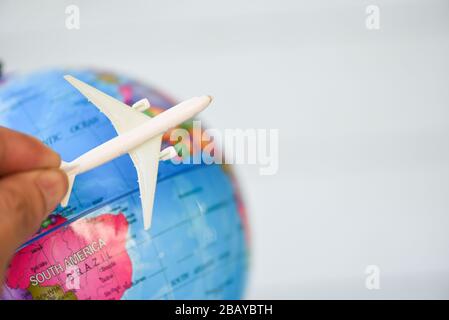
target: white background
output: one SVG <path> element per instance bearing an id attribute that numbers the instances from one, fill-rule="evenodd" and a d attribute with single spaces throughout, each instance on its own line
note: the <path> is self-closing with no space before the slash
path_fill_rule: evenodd
<path id="1" fill-rule="evenodd" d="M 22 73 L 53 66 L 96 67 L 124 73 L 155 85 L 179 99 L 205 93 L 215 95 L 214 105 L 203 114 L 209 125 L 218 128 L 274 128 L 280 130 L 280 169 L 275 176 L 259 176 L 257 166 L 237 166 L 247 203 L 252 230 L 252 266 L 247 298 L 449 298 L 449 0 L 344 1 L 340 0 L 280 1 L 255 0 L 125 1 L 0 1 L 0 58 L 6 63 L 6 70 Z M 81 30 L 70 31 L 65 28 L 65 6 L 77 4 L 81 11 Z M 380 291 L 365 289 L 365 267 L 374 264 L 381 269 Z M 380 6 L 380 31 L 365 28 L 366 6 L 371 4 Z"/>

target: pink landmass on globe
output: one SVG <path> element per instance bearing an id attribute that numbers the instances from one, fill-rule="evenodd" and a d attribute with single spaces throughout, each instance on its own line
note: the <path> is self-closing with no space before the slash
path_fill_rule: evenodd
<path id="1" fill-rule="evenodd" d="M 78 299 L 120 299 L 131 283 L 132 273 L 132 264 L 126 249 L 126 240 L 128 232 L 128 223 L 124 215 L 120 214 L 103 214 L 94 218 L 81 219 L 50 234 L 45 236 L 17 252 L 10 264 L 6 279 L 6 285 L 13 289 L 27 289 L 40 287 L 59 286 L 66 292 L 72 291 Z"/>

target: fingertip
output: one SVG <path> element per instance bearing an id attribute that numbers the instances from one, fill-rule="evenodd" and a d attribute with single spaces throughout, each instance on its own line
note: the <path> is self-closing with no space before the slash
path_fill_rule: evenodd
<path id="1" fill-rule="evenodd" d="M 26 139 L 28 143 L 28 159 L 23 159 L 25 165 L 32 166 L 32 169 L 43 168 L 56 168 L 60 166 L 61 160 L 60 155 L 53 150 L 48 146 L 39 140 L 34 137 L 28 136 L 25 135 L 24 140 Z"/>
<path id="2" fill-rule="evenodd" d="M 66 174 L 62 170 L 56 169 L 48 169 L 46 170 L 42 170 L 40 174 L 37 176 L 35 181 L 44 199 L 46 210 L 46 214 L 52 211 L 58 204 L 62 199 L 66 193 L 68 188 L 68 179 Z"/>
<path id="3" fill-rule="evenodd" d="M 40 160 L 36 162 L 42 167 L 45 168 L 57 168 L 60 166 L 61 162 L 61 158 L 59 154 L 47 146 L 43 144 L 42 143 L 43 147 L 42 152 L 38 153 L 39 159 Z"/>
<path id="4" fill-rule="evenodd" d="M 49 168 L 55 168 L 59 167 L 61 160 L 60 156 L 48 146 L 37 139 L 29 135 L 4 128 L 0 128 L 0 174 L 8 174 L 36 169 Z"/>
<path id="5" fill-rule="evenodd" d="M 65 194 L 68 186 L 68 180 L 66 174 L 60 170 L 55 168 L 37 170 L 8 175 L 0 179 L 0 243 L 5 252 L 16 248 L 38 230 L 40 224 L 47 215 L 54 209 Z"/>

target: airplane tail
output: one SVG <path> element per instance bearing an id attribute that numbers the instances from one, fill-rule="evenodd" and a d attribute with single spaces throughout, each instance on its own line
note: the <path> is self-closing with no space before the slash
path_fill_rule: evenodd
<path id="1" fill-rule="evenodd" d="M 66 207 L 68 204 L 70 197 L 73 185 L 76 175 L 77 174 L 72 172 L 69 167 L 69 163 L 62 161 L 61 164 L 60 169 L 66 172 L 66 173 L 68 177 L 68 188 L 67 192 L 61 201 L 61 203 L 60 203 L 62 207 Z"/>

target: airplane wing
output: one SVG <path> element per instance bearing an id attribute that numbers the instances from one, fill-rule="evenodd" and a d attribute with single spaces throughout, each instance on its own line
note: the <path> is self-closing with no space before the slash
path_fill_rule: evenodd
<path id="1" fill-rule="evenodd" d="M 121 134 L 149 120 L 148 116 L 140 112 L 135 110 L 129 106 L 118 100 L 87 84 L 69 75 L 64 76 L 64 78 L 77 89 L 92 103 L 103 113 L 106 115 L 113 125 L 118 134 Z"/>
<path id="2" fill-rule="evenodd" d="M 158 166 L 161 155 L 161 151 L 162 135 L 158 135 L 132 150 L 129 154 L 133 162 L 137 172 L 142 207 L 144 226 L 145 230 L 149 229 L 151 224 L 152 213 L 156 184 L 157 180 Z M 102 112 L 109 118 L 118 134 L 122 134 L 149 120 L 149 116 L 145 115 L 116 99 L 75 78 L 68 75 L 63 77 L 77 89 Z M 173 148 L 171 153 L 175 152 Z"/>
<path id="3" fill-rule="evenodd" d="M 143 215 L 144 229 L 147 230 L 150 228 L 151 224 L 152 213 L 158 169 L 160 151 L 162 140 L 162 135 L 159 135 L 146 142 L 133 150 L 129 153 L 137 171 Z"/>

